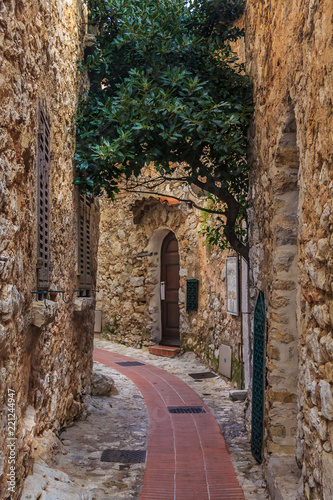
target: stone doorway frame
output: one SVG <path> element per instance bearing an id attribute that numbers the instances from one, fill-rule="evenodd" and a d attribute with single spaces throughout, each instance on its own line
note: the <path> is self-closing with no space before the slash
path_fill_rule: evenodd
<path id="1" fill-rule="evenodd" d="M 274 245 L 272 256 L 272 283 L 268 296 L 268 308 L 269 316 L 267 350 L 269 363 L 275 367 L 270 370 L 267 387 L 268 395 L 266 407 L 269 424 L 268 429 L 268 450 L 273 456 L 286 455 L 294 456 L 296 452 L 297 426 L 298 378 L 299 371 L 298 350 L 298 344 L 300 312 L 298 276 L 299 255 L 298 241 L 300 222 L 299 165 L 299 158 L 297 146 L 297 124 L 293 107 L 290 103 L 287 116 L 278 141 L 271 169 L 273 193 L 273 209 L 272 230 Z"/>
<path id="2" fill-rule="evenodd" d="M 149 266 L 147 270 L 147 281 L 155 285 L 149 301 L 149 310 L 151 318 L 151 323 L 150 327 L 151 331 L 151 340 L 159 344 L 162 339 L 161 303 L 160 296 L 161 266 L 161 250 L 163 242 L 166 236 L 170 231 L 174 233 L 178 242 L 177 234 L 172 228 L 166 227 L 160 227 L 154 231 L 145 250 L 149 253 Z M 180 342 L 181 340 L 181 330 L 180 332 Z M 180 253 L 180 246 L 178 252 Z"/>
<path id="3" fill-rule="evenodd" d="M 161 310 L 161 326 L 162 338 L 161 345 L 180 346 L 180 334 L 179 330 L 180 322 L 179 297 L 180 279 L 179 272 L 180 268 L 179 245 L 178 241 L 174 232 L 170 231 L 164 239 L 162 245 L 160 254 L 161 266 L 161 300 L 160 304 Z M 176 243 L 177 250 L 173 249 L 170 254 L 170 244 L 172 248 L 172 243 Z M 162 299 L 162 284 L 164 281 L 164 296 Z M 178 321 L 178 328 L 176 325 Z"/>

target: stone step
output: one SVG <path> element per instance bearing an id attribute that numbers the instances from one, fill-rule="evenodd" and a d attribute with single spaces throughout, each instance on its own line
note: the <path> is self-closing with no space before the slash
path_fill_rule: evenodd
<path id="1" fill-rule="evenodd" d="M 300 487 L 301 471 L 298 467 L 294 456 L 280 455 L 282 456 L 271 457 L 268 462 L 267 469 L 267 484 L 272 500 L 304 500 L 304 496 L 299 488 Z"/>
<path id="2" fill-rule="evenodd" d="M 158 356 L 175 357 L 180 354 L 181 350 L 180 347 L 170 346 L 154 345 L 148 348 L 150 353 Z"/>

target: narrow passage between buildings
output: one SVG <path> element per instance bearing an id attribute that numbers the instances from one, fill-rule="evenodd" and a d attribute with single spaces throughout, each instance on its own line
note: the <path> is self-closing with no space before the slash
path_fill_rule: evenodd
<path id="1" fill-rule="evenodd" d="M 140 500 L 244 500 L 244 496 L 236 475 L 225 440 L 215 419 L 208 408 L 195 391 L 177 377 L 159 368 L 123 355 L 100 349 L 94 349 L 94 360 L 104 364 L 118 371 L 133 381 L 143 395 L 149 414 L 149 437 L 146 466 Z"/>

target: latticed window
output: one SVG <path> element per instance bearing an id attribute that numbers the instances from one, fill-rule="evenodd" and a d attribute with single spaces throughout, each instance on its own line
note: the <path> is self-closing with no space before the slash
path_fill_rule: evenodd
<path id="1" fill-rule="evenodd" d="M 81 291 L 81 295 L 89 296 L 89 291 L 91 288 L 91 245 L 90 222 L 91 209 L 92 197 L 86 194 L 80 192 L 79 197 L 79 246 L 78 251 L 79 263 L 79 287 Z"/>
<path id="2" fill-rule="evenodd" d="M 37 192 L 37 208 L 38 212 L 37 217 L 38 222 L 37 239 L 37 285 L 39 290 L 47 290 L 49 287 L 49 211 L 49 186 L 50 164 L 50 128 L 41 104 L 39 102 L 38 147 L 38 169 Z"/>

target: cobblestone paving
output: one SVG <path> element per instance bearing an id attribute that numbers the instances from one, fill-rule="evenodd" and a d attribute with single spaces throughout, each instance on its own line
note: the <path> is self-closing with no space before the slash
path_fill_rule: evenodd
<path id="1" fill-rule="evenodd" d="M 188 374 L 209 371 L 211 370 L 190 352 L 176 358 L 169 358 L 151 355 L 147 350 L 139 350 L 110 342 L 96 337 L 95 343 L 96 347 L 136 358 L 170 372 L 181 379 L 197 392 L 213 413 L 225 437 L 240 484 L 243 489 L 246 500 L 268 500 L 269 496 L 266 489 L 266 484 L 263 478 L 263 469 L 252 457 L 248 435 L 245 429 L 244 412 L 245 403 L 231 401 L 229 395 L 230 385 L 220 377 L 196 381 Z"/>
<path id="2" fill-rule="evenodd" d="M 148 414 L 141 394 L 131 381 L 116 371 L 98 363 L 94 363 L 94 370 L 110 375 L 114 380 L 119 393 L 108 397 L 90 397 L 86 420 L 82 419 L 66 429 L 60 435 L 59 451 L 48 461 L 36 461 L 33 475 L 27 478 L 22 496 L 23 500 L 115 500 L 139 499 L 144 473 L 144 464 L 130 464 L 108 463 L 100 461 L 102 450 L 109 449 L 138 450 L 147 448 L 149 429 Z M 95 342 L 96 347 L 127 355 L 170 372 L 184 381 L 197 392 L 211 410 L 221 428 L 228 445 L 232 460 L 245 496 L 246 500 L 268 500 L 268 496 L 263 478 L 262 469 L 252 457 L 244 423 L 244 403 L 230 401 L 229 396 L 230 385 L 220 377 L 198 381 L 191 378 L 188 374 L 209 371 L 207 367 L 190 352 L 176 358 L 157 357 L 144 350 L 138 350 L 97 338 Z"/>
<path id="3" fill-rule="evenodd" d="M 27 477 L 21 500 L 120 500 L 139 499 L 141 486 L 143 482 L 144 464 L 124 464 L 104 462 L 100 461 L 102 451 L 107 449 L 130 450 L 143 450 L 147 448 L 149 425 L 148 415 L 144 401 L 138 389 L 129 379 L 115 370 L 95 362 L 93 370 L 112 377 L 119 392 L 117 395 L 92 397 L 88 399 L 87 417 L 76 422 L 61 432 L 57 453 L 45 460 L 37 460 L 34 467 L 34 474 Z"/>

